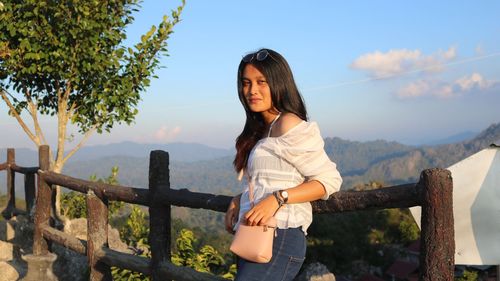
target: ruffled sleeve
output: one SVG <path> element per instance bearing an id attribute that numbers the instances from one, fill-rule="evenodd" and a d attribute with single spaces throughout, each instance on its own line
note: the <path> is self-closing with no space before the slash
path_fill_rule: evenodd
<path id="1" fill-rule="evenodd" d="M 314 122 L 307 122 L 303 121 L 280 137 L 275 138 L 275 145 L 269 148 L 273 150 L 279 157 L 293 165 L 308 181 L 313 180 L 317 180 L 324 186 L 326 193 L 322 199 L 327 200 L 331 194 L 339 190 L 342 183 L 342 179 L 335 163 L 330 160 L 324 149 L 324 142 L 319 130 L 318 125 Z"/>

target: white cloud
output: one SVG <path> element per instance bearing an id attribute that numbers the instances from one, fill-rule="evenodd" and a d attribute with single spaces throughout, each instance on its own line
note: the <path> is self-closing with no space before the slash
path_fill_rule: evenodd
<path id="1" fill-rule="evenodd" d="M 468 77 L 466 76 L 459 79 L 454 82 L 463 90 L 468 91 L 475 88 L 483 90 L 492 87 L 495 83 L 495 81 L 488 80 L 484 79 L 481 75 L 477 73 L 473 73 L 472 75 Z"/>
<path id="2" fill-rule="evenodd" d="M 180 133 L 181 129 L 179 126 L 174 127 L 173 129 L 169 130 L 167 126 L 163 126 L 157 130 L 154 134 L 153 136 L 156 141 L 158 141 L 165 142 L 170 141 L 173 139 Z"/>
<path id="3" fill-rule="evenodd" d="M 442 70 L 444 64 L 453 59 L 458 55 L 455 47 L 451 47 L 445 51 L 439 51 L 430 55 L 425 55 L 419 50 L 413 50 L 401 49 L 391 50 L 385 53 L 378 51 L 362 55 L 355 60 L 351 65 L 351 68 L 365 71 L 371 76 L 375 78 L 387 78 L 408 72 L 427 71 L 438 71 Z"/>
<path id="4" fill-rule="evenodd" d="M 441 98 L 449 98 L 453 96 L 453 87 L 449 84 L 445 83 L 435 80 L 420 80 L 411 83 L 397 91 L 397 95 L 399 98 L 404 99 L 415 98 L 425 96 L 433 96 Z"/>
<path id="5" fill-rule="evenodd" d="M 403 99 L 408 99 L 422 97 L 452 98 L 454 97 L 480 92 L 485 92 L 496 87 L 500 87 L 500 81 L 488 80 L 478 73 L 474 73 L 469 76 L 465 76 L 452 82 L 448 82 L 431 79 L 422 79 L 411 83 L 404 87 L 403 87 L 396 92 L 396 97 Z"/>

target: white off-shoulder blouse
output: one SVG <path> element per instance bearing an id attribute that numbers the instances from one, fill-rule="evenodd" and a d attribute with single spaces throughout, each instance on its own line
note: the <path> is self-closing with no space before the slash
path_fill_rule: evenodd
<path id="1" fill-rule="evenodd" d="M 279 137 L 269 137 L 259 140 L 250 153 L 246 172 L 248 176 L 243 185 L 244 190 L 240 200 L 239 222 L 235 225 L 235 230 L 243 218 L 245 213 L 251 209 L 251 204 L 248 194 L 248 180 L 253 182 L 255 204 L 275 191 L 294 187 L 306 181 L 316 180 L 324 185 L 326 192 L 322 199 L 327 200 L 331 194 L 339 190 L 342 180 L 335 163 L 331 161 L 324 150 L 324 143 L 317 124 L 313 122 L 303 121 Z M 284 204 L 275 215 L 280 229 L 301 227 L 305 235 L 312 221 L 312 207 L 310 202 L 293 204 Z"/>

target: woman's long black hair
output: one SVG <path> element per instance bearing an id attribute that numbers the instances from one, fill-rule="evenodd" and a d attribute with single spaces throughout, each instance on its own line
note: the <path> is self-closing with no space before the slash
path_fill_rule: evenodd
<path id="1" fill-rule="evenodd" d="M 249 154 L 259 139 L 263 137 L 266 126 L 262 117 L 261 113 L 252 112 L 247 105 L 243 90 L 242 77 L 244 69 L 247 64 L 251 64 L 259 70 L 265 77 L 271 92 L 272 104 L 279 112 L 286 113 L 293 113 L 303 120 L 307 121 L 307 113 L 303 99 L 295 83 L 292 72 L 286 60 L 278 53 L 269 49 L 262 49 L 254 53 L 254 58 L 260 51 L 268 51 L 268 56 L 260 61 L 255 58 L 248 62 L 241 61 L 238 68 L 237 85 L 239 98 L 246 112 L 246 121 L 242 133 L 237 137 L 235 146 L 237 152 L 233 162 L 236 172 L 246 168 Z"/>

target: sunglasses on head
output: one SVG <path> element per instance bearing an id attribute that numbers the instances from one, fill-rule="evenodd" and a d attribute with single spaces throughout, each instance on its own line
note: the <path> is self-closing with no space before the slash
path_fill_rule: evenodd
<path id="1" fill-rule="evenodd" d="M 245 55 L 242 59 L 243 62 L 248 63 L 254 60 L 255 59 L 258 61 L 262 61 L 266 59 L 270 55 L 268 51 L 264 49 L 255 53 L 251 53 L 247 55 Z"/>

